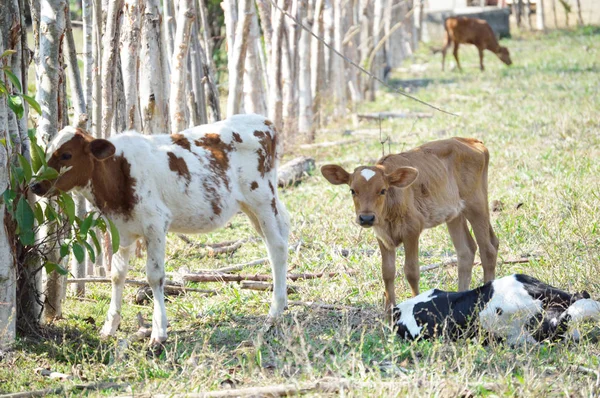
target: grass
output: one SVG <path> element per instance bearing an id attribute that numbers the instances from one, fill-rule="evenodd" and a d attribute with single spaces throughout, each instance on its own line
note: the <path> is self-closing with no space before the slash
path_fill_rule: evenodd
<path id="1" fill-rule="evenodd" d="M 150 320 L 152 307 L 132 304 L 135 288 L 126 288 L 122 325 L 115 341 L 100 342 L 97 335 L 107 310 L 110 296 L 109 285 L 89 285 L 85 301 L 68 295 L 63 318 L 47 328 L 43 339 L 23 338 L 0 361 L 0 393 L 40 389 L 91 381 L 113 380 L 129 384 L 133 393 L 174 393 L 311 381 L 327 377 L 339 377 L 362 383 L 344 395 L 353 396 L 598 396 L 597 376 L 582 369 L 600 369 L 598 344 L 587 342 L 578 345 L 550 344 L 512 348 L 502 344 L 483 346 L 478 341 L 409 343 L 398 340 L 382 321 L 382 289 L 379 254 L 373 232 L 354 226 L 350 196 L 345 187 L 328 185 L 318 172 L 300 185 L 280 192 L 292 218 L 291 242 L 302 241 L 300 249 L 289 256 L 293 272 L 357 270 L 354 276 L 345 275 L 332 279 L 294 282 L 300 288 L 289 300 L 315 301 L 359 307 L 359 311 L 330 311 L 291 306 L 280 325 L 266 333 L 261 332 L 271 297 L 265 293 L 242 290 L 235 284 L 198 284 L 194 287 L 218 289 L 218 295 L 206 298 L 193 293 L 172 299 L 166 304 L 171 325 L 168 345 L 159 357 L 148 356 L 144 343 L 122 343 L 137 330 L 135 315 L 140 312 Z M 600 150 L 600 45 L 598 28 L 522 36 L 504 42 L 510 49 L 514 65 L 509 68 L 486 52 L 486 72 L 479 73 L 476 48 L 461 47 L 463 71 L 440 71 L 440 57 L 419 51 L 414 60 L 420 68 L 405 67 L 392 76 L 392 84 L 409 89 L 420 98 L 460 115 L 456 117 L 436 113 L 432 119 L 384 121 L 382 127 L 390 130 L 391 152 L 399 152 L 430 140 L 454 136 L 474 136 L 483 140 L 491 152 L 489 199 L 502 201 L 504 210 L 492 214 L 493 226 L 500 240 L 500 257 L 506 259 L 527 255 L 536 257 L 528 264 L 498 266 L 498 277 L 520 271 L 570 291 L 585 289 L 597 298 L 600 285 L 600 191 L 598 182 Z M 249 261 L 266 255 L 261 242 L 248 243 L 230 257 L 202 258 L 172 235 L 167 250 L 167 270 L 211 268 Z M 314 156 L 319 164 L 335 162 L 350 168 L 371 162 L 382 154 L 378 135 L 347 145 L 289 152 L 286 158 L 302 153 Z M 421 264 L 436 263 L 454 253 L 445 226 L 426 231 L 420 240 Z M 429 109 L 384 90 L 376 102 L 360 105 L 362 112 L 408 109 L 425 112 Z M 254 235 L 247 219 L 239 215 L 225 229 L 195 238 L 202 242 L 216 242 Z M 421 288 L 457 289 L 456 268 L 448 267 L 421 274 Z M 47 379 L 34 372 L 38 366 L 78 376 L 71 383 Z M 349 121 L 335 123 L 318 141 L 343 140 L 342 131 L 353 127 Z M 400 300 L 411 295 L 400 271 L 395 287 Z M 143 262 L 137 258 L 131 268 L 130 277 L 143 278 Z M 246 269 L 244 273 L 268 273 L 267 265 Z M 473 286 L 482 282 L 481 267 L 475 267 Z M 86 394 L 111 396 L 120 392 L 105 390 Z M 350 249 L 347 258 L 339 255 L 340 248 Z M 377 128 L 374 124 L 361 124 L 358 128 Z M 65 395 L 82 394 L 77 389 Z"/>

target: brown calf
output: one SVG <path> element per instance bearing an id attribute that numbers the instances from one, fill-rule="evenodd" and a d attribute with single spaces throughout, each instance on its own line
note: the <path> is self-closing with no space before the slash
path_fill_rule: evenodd
<path id="1" fill-rule="evenodd" d="M 499 45 L 491 28 L 485 20 L 465 17 L 448 17 L 445 22 L 446 33 L 444 46 L 442 49 L 442 70 L 444 70 L 446 53 L 452 42 L 454 42 L 454 49 L 453 53 L 458 67 L 462 72 L 458 56 L 458 52 L 459 44 L 473 44 L 478 48 L 480 61 L 480 70 L 484 71 L 483 56 L 483 51 L 486 49 L 496 54 L 501 61 L 508 65 L 512 64 L 508 49 Z"/>
<path id="2" fill-rule="evenodd" d="M 373 227 L 381 250 L 383 279 L 385 287 L 387 312 L 395 303 L 395 292 L 394 288 L 396 248 L 403 243 L 405 251 L 404 272 L 414 296 L 419 294 L 418 240 L 422 231 L 446 222 L 458 258 L 459 290 L 463 291 L 469 288 L 476 249 L 479 247 L 486 282 L 494 279 L 498 245 L 498 241 L 491 226 L 488 207 L 487 180 L 489 153 L 479 140 L 467 138 L 452 138 L 428 143 L 407 152 L 383 156 L 374 167 L 360 166 L 351 173 L 336 165 L 326 165 L 321 168 L 322 175 L 333 185 L 348 184 L 354 201 L 357 223 L 366 228 Z M 477 243 L 472 239 L 466 220 L 471 224 Z"/>

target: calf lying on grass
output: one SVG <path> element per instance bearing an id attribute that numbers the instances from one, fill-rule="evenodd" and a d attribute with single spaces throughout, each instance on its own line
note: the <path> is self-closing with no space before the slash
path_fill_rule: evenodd
<path id="1" fill-rule="evenodd" d="M 571 294 L 555 288 L 527 275 L 515 274 L 485 284 L 478 288 L 463 292 L 446 292 L 435 289 L 423 293 L 397 305 L 393 311 L 394 324 L 400 337 L 411 340 L 419 338 L 429 339 L 438 336 L 445 336 L 452 339 L 471 337 L 482 331 L 496 339 L 504 339 L 511 344 L 516 344 L 568 337 L 579 340 L 579 331 L 568 332 L 569 323 L 589 319 L 600 320 L 600 302 L 592 300 L 587 292 Z"/>
<path id="2" fill-rule="evenodd" d="M 454 43 L 454 49 L 453 53 L 459 70 L 462 70 L 458 56 L 459 44 L 473 44 L 478 48 L 480 61 L 480 70 L 484 71 L 483 56 L 483 51 L 487 49 L 492 52 L 503 62 L 507 65 L 511 65 L 512 63 L 508 49 L 499 45 L 493 31 L 489 25 L 485 20 L 465 17 L 448 17 L 445 22 L 445 42 L 442 50 L 442 70 L 444 70 L 446 53 L 451 44 Z"/>
<path id="3" fill-rule="evenodd" d="M 404 272 L 415 297 L 419 292 L 419 277 L 418 252 L 419 236 L 424 229 L 446 223 L 458 257 L 459 290 L 467 290 L 470 284 L 474 257 L 478 245 L 486 282 L 494 279 L 497 255 L 498 241 L 491 226 L 488 205 L 487 181 L 489 154 L 483 143 L 475 139 L 455 138 L 431 142 L 404 153 L 387 155 L 381 158 L 375 166 L 360 166 L 351 173 L 336 165 L 326 165 L 321 168 L 322 175 L 333 185 L 348 184 L 354 201 L 357 223 L 366 228 L 373 227 L 378 240 L 382 258 L 382 271 L 385 288 L 385 308 L 391 315 L 391 307 L 395 304 L 396 248 L 404 243 L 405 255 Z M 471 224 L 477 243 L 473 240 L 466 220 Z"/>
<path id="4" fill-rule="evenodd" d="M 266 242 L 273 271 L 274 291 L 269 315 L 275 317 L 282 313 L 287 303 L 286 284 L 289 222 L 285 206 L 278 200 L 277 181 L 278 135 L 270 122 L 260 115 L 238 115 L 217 123 L 199 126 L 174 135 L 141 135 L 134 132 L 119 134 L 107 140 L 94 138 L 81 130 L 66 128 L 49 144 L 47 152 L 49 166 L 64 171 L 56 181 L 32 184 L 31 190 L 38 195 L 49 196 L 62 191 L 74 190 L 81 193 L 104 214 L 111 218 L 119 230 L 121 247 L 114 257 L 112 265 L 112 296 L 106 322 L 101 332 L 102 336 L 114 335 L 120 322 L 122 296 L 130 255 L 138 238 L 144 238 L 147 248 L 147 278 L 153 293 L 154 308 L 151 343 L 161 343 L 167 339 L 167 320 L 163 293 L 165 278 L 164 261 L 167 232 L 198 233 L 209 232 L 222 226 L 241 209 L 248 215 L 253 226 Z"/>

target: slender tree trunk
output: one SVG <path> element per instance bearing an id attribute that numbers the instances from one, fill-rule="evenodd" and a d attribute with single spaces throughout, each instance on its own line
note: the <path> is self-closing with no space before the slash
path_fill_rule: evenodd
<path id="1" fill-rule="evenodd" d="M 310 35 L 306 30 L 302 29 L 298 49 L 299 64 L 298 85 L 298 132 L 304 142 L 313 142 L 315 132 L 313 123 L 311 83 L 311 53 L 310 49 L 311 39 Z M 304 12 L 302 21 L 303 25 L 309 27 L 310 24 L 307 12 Z M 307 11 L 306 5 L 300 9 Z"/>
<path id="2" fill-rule="evenodd" d="M 236 28 L 238 20 L 238 6 L 236 0 L 223 0 L 221 3 L 224 12 L 225 30 L 226 34 L 227 52 L 228 61 L 233 58 L 233 53 L 234 45 L 236 37 Z"/>
<path id="3" fill-rule="evenodd" d="M 544 0 L 538 0 L 536 7 L 536 26 L 537 30 L 546 31 L 545 21 L 544 10 Z"/>
<path id="4" fill-rule="evenodd" d="M 581 2 L 580 0 L 576 0 L 577 13 L 578 17 L 578 24 L 579 26 L 583 26 L 584 24 L 581 8 Z M 538 0 L 538 2 L 541 2 L 543 0 Z"/>
<path id="5" fill-rule="evenodd" d="M 346 34 L 344 50 L 344 53 L 351 59 L 359 63 L 359 54 L 358 49 L 360 44 L 359 27 L 360 25 L 358 0 L 351 0 L 347 2 L 345 11 L 347 23 L 350 28 Z M 362 96 L 359 81 L 359 71 L 353 66 L 345 62 L 344 61 L 347 79 L 347 87 L 350 95 L 352 110 L 354 111 L 356 104 L 362 101 Z"/>
<path id="6" fill-rule="evenodd" d="M 123 18 L 123 24 L 121 32 L 121 49 L 120 54 L 123 77 L 124 96 L 125 102 L 126 129 L 133 129 L 137 131 L 142 131 L 139 107 L 138 89 L 139 83 L 139 58 L 140 36 L 140 13 L 142 5 L 140 0 L 125 0 Z"/>
<path id="7" fill-rule="evenodd" d="M 284 143 L 293 147 L 298 129 L 298 72 L 299 68 L 298 45 L 300 37 L 300 28 L 294 21 L 289 18 L 285 18 L 286 24 L 286 32 L 287 45 L 283 48 L 284 53 L 283 58 L 284 62 L 282 70 L 283 84 L 283 108 L 284 130 Z M 301 4 L 300 0 L 293 0 L 289 11 L 296 19 L 300 19 Z"/>
<path id="8" fill-rule="evenodd" d="M 111 0 L 108 7 L 106 29 L 104 34 L 103 41 L 102 72 L 102 138 L 108 138 L 111 134 L 111 127 L 113 120 L 116 99 L 114 95 L 118 52 L 120 16 L 122 10 L 123 0 Z"/>
<path id="9" fill-rule="evenodd" d="M 196 17 L 194 4 L 193 0 L 183 0 L 179 2 L 179 8 L 177 24 L 177 29 L 174 46 L 174 51 L 171 63 L 172 68 L 171 75 L 170 97 L 169 106 L 171 114 L 171 134 L 187 129 L 185 90 L 186 75 L 187 69 L 187 58 L 190 39 L 190 34 L 193 22 Z"/>
<path id="10" fill-rule="evenodd" d="M 143 133 L 148 134 L 165 133 L 169 131 L 167 98 L 169 94 L 165 89 L 166 73 L 164 69 L 164 65 L 161 35 L 161 19 L 157 0 L 144 0 L 145 7 L 142 18 L 140 60 L 140 81 L 145 83 L 139 86 L 140 107 L 142 118 Z"/>
<path id="11" fill-rule="evenodd" d="M 42 142 L 49 142 L 57 133 L 60 124 L 63 120 L 59 118 L 64 112 L 59 101 L 59 91 L 62 65 L 60 57 L 62 41 L 65 29 L 65 16 L 66 0 L 41 0 L 41 17 L 39 45 L 39 58 L 36 66 L 38 75 L 36 100 L 41 105 L 42 113 L 38 121 L 37 136 Z M 46 277 L 43 320 L 48 321 L 61 316 L 64 287 L 66 278 L 55 272 L 49 272 Z M 50 256 L 51 260 L 58 262 L 59 254 L 53 249 Z M 52 233 L 52 231 L 42 231 L 41 236 L 45 236 Z"/>
<path id="12" fill-rule="evenodd" d="M 254 6 L 252 0 L 239 0 L 238 21 L 235 32 L 235 40 L 231 54 L 231 58 L 228 59 L 229 82 L 229 91 L 227 107 L 227 115 L 230 116 L 240 113 L 242 109 L 242 94 L 243 90 L 246 55 L 250 40 L 249 36 L 252 19 L 254 15 Z"/>
<path id="13" fill-rule="evenodd" d="M 9 238 L 9 225 L 5 217 L 5 206 L 3 202 L 0 205 L 0 349 L 5 349 L 10 347 L 14 342 L 16 335 L 16 318 L 17 314 L 16 307 L 16 290 L 17 286 L 16 269 L 16 264 L 11 242 Z M 9 183 L 9 154 L 6 146 L 0 146 L 0 191 L 4 192 L 7 188 Z M 8 127 L 8 114 L 9 110 L 7 105 L 5 95 L 0 95 L 0 137 L 6 142 L 10 142 L 9 138 L 10 134 Z M 0 17 L 0 55 L 5 51 L 3 36 L 10 31 L 11 25 L 5 25 L 5 19 Z M 0 73 L 0 82 L 5 82 L 4 73 Z M 1 61 L 0 66 L 4 66 Z"/>
<path id="14" fill-rule="evenodd" d="M 281 79 L 282 75 L 281 68 L 282 49 L 283 37 L 283 21 L 284 15 L 281 11 L 274 9 L 273 14 L 272 55 L 270 55 L 269 64 L 269 117 L 278 129 L 281 130 L 283 121 L 282 116 L 282 92 Z M 278 8 L 285 9 L 285 0 L 277 0 Z"/>
<path id="15" fill-rule="evenodd" d="M 366 65 L 370 56 L 370 53 L 373 48 L 371 36 L 373 31 L 373 11 L 372 0 L 359 0 L 360 20 L 360 35 L 359 58 L 362 65 Z M 375 97 L 374 88 L 370 78 L 361 75 L 360 82 L 361 80 L 361 90 L 365 98 L 370 101 L 374 101 Z"/>
<path id="16" fill-rule="evenodd" d="M 382 38 L 384 29 L 383 20 L 386 0 L 375 0 L 373 30 L 373 46 L 375 54 L 372 65 L 370 65 L 370 71 L 380 79 L 384 79 L 385 56 L 383 48 L 378 50 L 375 48 Z M 372 81 L 372 94 L 374 98 L 376 92 L 380 85 L 374 78 Z"/>
<path id="17" fill-rule="evenodd" d="M 270 57 L 272 53 L 272 38 L 273 32 L 272 15 L 273 11 L 269 0 L 256 0 L 257 7 L 260 18 L 260 22 L 262 30 L 264 40 L 265 44 L 265 49 L 266 53 Z"/>
<path id="18" fill-rule="evenodd" d="M 115 58 L 116 62 L 115 69 L 115 77 L 113 93 L 114 108 L 113 119 L 111 129 L 114 133 L 121 133 L 126 130 L 127 119 L 126 112 L 125 92 L 123 74 L 120 57 L 117 55 Z"/>
<path id="19" fill-rule="evenodd" d="M 166 71 L 172 71 L 172 59 L 175 47 L 174 43 L 177 29 L 177 23 L 180 22 L 176 20 L 176 14 L 174 4 L 174 0 L 163 0 L 162 4 L 163 6 L 163 27 L 165 47 L 169 67 Z M 180 4 L 183 2 L 181 0 L 177 2 Z M 184 3 L 190 0 L 183 0 Z"/>
<path id="20" fill-rule="evenodd" d="M 93 19 L 94 60 L 93 73 L 93 128 L 92 126 L 93 135 L 97 138 L 102 138 L 102 46 L 103 25 L 102 20 L 102 3 L 98 0 L 90 0 L 94 4 Z M 99 262 L 95 263 L 100 266 Z"/>
<path id="21" fill-rule="evenodd" d="M 312 112 L 315 118 L 316 125 L 320 125 L 321 106 L 320 108 L 322 91 L 325 84 L 324 51 L 324 45 L 314 37 L 311 37 L 310 59 L 311 81 L 311 91 L 313 107 Z M 323 14 L 324 0 L 316 0 L 315 5 L 313 19 L 313 25 L 311 30 L 313 34 L 319 37 L 323 37 L 324 28 L 323 19 Z"/>
<path id="22" fill-rule="evenodd" d="M 198 0 L 197 5 L 202 23 L 203 40 L 205 45 L 204 50 L 199 43 L 197 49 L 201 55 L 203 67 L 204 83 L 204 91 L 207 97 L 208 107 L 208 121 L 212 123 L 221 120 L 221 114 L 219 94 L 214 72 L 216 70 L 212 57 L 212 47 L 208 33 L 209 33 L 209 27 L 207 19 L 207 12 L 204 0 Z"/>
<path id="23" fill-rule="evenodd" d="M 203 69 L 203 56 L 200 50 L 200 44 L 198 40 L 192 39 L 190 54 L 188 58 L 190 65 L 192 80 L 192 88 L 193 100 L 191 106 L 190 112 L 193 116 L 193 125 L 208 124 L 208 118 L 206 104 L 206 97 L 203 83 L 202 82 L 205 77 Z M 199 36 L 198 26 L 200 26 L 197 19 L 193 26 L 192 33 L 192 38 L 198 38 Z M 196 12 L 198 16 L 197 4 L 196 6 Z"/>
<path id="24" fill-rule="evenodd" d="M 551 0 L 552 2 L 552 8 L 554 23 L 555 28 L 558 28 L 557 14 L 556 11 L 556 0 Z"/>
<path id="25" fill-rule="evenodd" d="M 335 48 L 334 35 L 334 8 L 331 1 L 340 1 L 338 0 L 325 0 L 323 8 L 323 17 L 324 29 L 323 36 L 326 43 L 331 47 Z M 321 97 L 323 98 L 331 95 L 332 87 L 332 68 L 333 58 L 337 56 L 328 48 L 324 51 L 324 77 L 325 83 L 321 89 L 322 93 Z"/>
<path id="26" fill-rule="evenodd" d="M 258 18 L 255 12 L 252 16 L 252 18 L 248 40 L 249 42 L 245 65 L 244 88 L 244 109 L 246 113 L 255 113 L 265 115 L 267 112 L 265 84 L 265 72 L 260 57 L 262 51 L 259 33 Z"/>
<path id="27" fill-rule="evenodd" d="M 345 73 L 345 67 L 344 60 L 340 57 L 333 54 L 332 68 L 334 72 L 332 74 L 332 81 L 334 93 L 335 109 L 334 113 L 337 118 L 345 114 L 345 112 L 347 101 L 346 89 L 347 85 L 347 79 Z M 343 0 L 334 0 L 334 37 L 335 49 L 343 54 L 343 41 L 345 32 Z"/>

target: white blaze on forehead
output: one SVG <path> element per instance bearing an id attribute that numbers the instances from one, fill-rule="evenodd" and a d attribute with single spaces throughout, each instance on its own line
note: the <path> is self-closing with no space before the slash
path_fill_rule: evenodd
<path id="1" fill-rule="evenodd" d="M 64 144 L 72 139 L 75 135 L 76 129 L 70 126 L 67 126 L 57 134 L 53 140 L 48 144 L 46 151 L 46 160 L 48 161 L 54 152 L 60 148 Z"/>
<path id="2" fill-rule="evenodd" d="M 368 169 L 364 169 L 362 171 L 361 169 L 361 174 L 367 182 L 368 181 L 376 174 L 373 170 Z"/>

